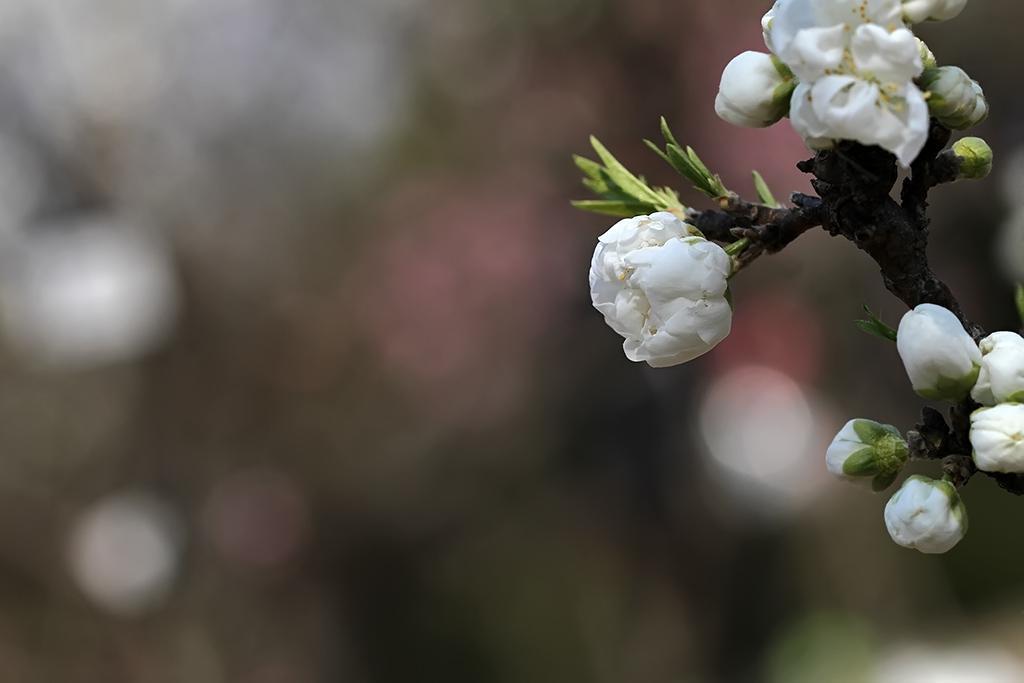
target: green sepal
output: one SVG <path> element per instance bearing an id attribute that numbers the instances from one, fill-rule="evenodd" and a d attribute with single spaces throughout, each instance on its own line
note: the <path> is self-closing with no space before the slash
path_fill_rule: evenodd
<path id="1" fill-rule="evenodd" d="M 900 436 L 899 432 L 895 427 L 868 420 L 860 419 L 854 421 L 853 428 L 861 442 L 873 446 L 880 440 L 886 437 L 893 436 Z"/>
<path id="2" fill-rule="evenodd" d="M 915 390 L 918 395 L 929 400 L 957 402 L 967 397 L 977 382 L 981 367 L 975 363 L 971 373 L 960 379 L 940 378 L 935 387 L 925 389 Z"/>
<path id="3" fill-rule="evenodd" d="M 847 458 L 843 465 L 843 473 L 848 476 L 855 477 L 861 477 L 874 476 L 880 474 L 880 467 L 876 453 L 874 449 L 870 447 L 865 447 L 856 451 Z"/>

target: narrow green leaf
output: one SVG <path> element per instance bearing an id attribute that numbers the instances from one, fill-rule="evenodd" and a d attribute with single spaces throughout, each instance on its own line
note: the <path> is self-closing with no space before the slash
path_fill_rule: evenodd
<path id="1" fill-rule="evenodd" d="M 747 238 L 743 238 L 726 246 L 724 250 L 729 256 L 737 256 L 750 247 L 751 241 Z"/>
<path id="2" fill-rule="evenodd" d="M 761 202 L 766 205 L 773 208 L 781 208 L 763 177 L 758 171 L 754 170 L 753 176 L 756 192 Z"/>
<path id="3" fill-rule="evenodd" d="M 631 218 L 640 215 L 651 213 L 654 207 L 645 203 L 610 200 L 579 200 L 571 202 L 572 206 L 581 210 L 599 214 L 623 218 Z"/>
<path id="4" fill-rule="evenodd" d="M 655 188 L 655 192 L 661 197 L 662 197 L 667 208 L 678 210 L 685 210 L 686 207 L 681 203 L 678 192 L 671 188 L 665 187 Z"/>
<path id="5" fill-rule="evenodd" d="M 597 138 L 592 136 L 590 142 L 605 166 L 605 170 L 613 182 L 624 192 L 642 202 L 658 203 L 659 199 L 655 193 L 644 183 L 625 168 L 604 146 Z"/>
<path id="6" fill-rule="evenodd" d="M 577 155 L 573 155 L 573 160 L 576 166 L 589 178 L 595 180 L 599 180 L 601 177 L 603 169 L 600 164 L 588 158 Z"/>
<path id="7" fill-rule="evenodd" d="M 1024 284 L 1018 283 L 1015 298 L 1017 310 L 1023 326 L 1024 324 Z"/>
<path id="8" fill-rule="evenodd" d="M 670 128 L 665 117 L 661 117 L 660 122 L 662 135 L 667 144 L 681 148 Z"/>
<path id="9" fill-rule="evenodd" d="M 685 149 L 687 155 L 694 167 L 698 169 L 706 178 L 710 179 L 712 176 L 711 172 L 700 158 L 692 147 L 688 146 Z"/>
<path id="10" fill-rule="evenodd" d="M 855 321 L 855 325 L 862 331 L 893 342 L 897 341 L 897 331 L 887 325 L 880 319 L 866 306 L 863 307 L 868 316 L 868 320 L 859 320 Z"/>
<path id="11" fill-rule="evenodd" d="M 646 146 L 647 146 L 664 161 L 670 165 L 673 165 L 671 160 L 667 154 L 657 145 L 651 141 L 645 138 L 644 142 Z"/>
<path id="12" fill-rule="evenodd" d="M 681 149 L 673 145 L 669 145 L 666 151 L 671 164 L 678 172 L 689 180 L 701 190 L 706 185 L 706 178 L 693 165 L 689 159 Z"/>

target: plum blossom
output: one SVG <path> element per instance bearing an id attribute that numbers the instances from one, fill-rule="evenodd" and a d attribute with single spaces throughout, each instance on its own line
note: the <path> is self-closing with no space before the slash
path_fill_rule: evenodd
<path id="1" fill-rule="evenodd" d="M 901 164 L 908 166 L 920 152 L 928 138 L 929 116 L 927 101 L 913 81 L 923 70 L 920 47 L 914 35 L 903 23 L 901 4 L 896 0 L 779 0 L 771 23 L 770 40 L 772 48 L 801 81 L 793 95 L 790 114 L 794 129 L 814 148 L 826 146 L 828 141 L 840 139 L 881 146 L 896 155 Z"/>
<path id="2" fill-rule="evenodd" d="M 732 310 L 727 298 L 731 259 L 724 249 L 700 236 L 697 230 L 670 213 L 664 212 L 622 220 L 601 236 L 593 257 L 589 278 L 593 304 L 604 316 L 608 325 L 623 337 L 625 354 L 632 361 L 646 361 L 651 367 L 668 367 L 686 362 L 708 352 L 726 337 L 731 330 Z"/>

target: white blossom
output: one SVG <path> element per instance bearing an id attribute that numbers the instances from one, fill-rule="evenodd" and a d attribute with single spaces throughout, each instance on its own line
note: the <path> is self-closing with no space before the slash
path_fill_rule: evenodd
<path id="1" fill-rule="evenodd" d="M 909 22 L 916 23 L 927 21 L 943 21 L 955 18 L 961 13 L 967 4 L 967 0 L 903 0 L 903 11 L 905 19 Z"/>
<path id="2" fill-rule="evenodd" d="M 1024 338 L 1014 332 L 996 332 L 982 340 L 978 346 L 983 356 L 977 381 L 971 393 L 973 399 L 982 405 L 991 406 L 1001 403 L 1024 401 Z"/>
<path id="3" fill-rule="evenodd" d="M 732 310 L 727 298 L 731 259 L 721 247 L 700 237 L 697 230 L 669 212 L 622 220 L 601 236 L 592 261 L 590 280 L 593 305 L 603 314 L 608 325 L 625 338 L 624 351 L 631 361 L 645 361 L 653 367 L 668 367 L 689 361 L 709 351 L 726 337 L 731 330 Z"/>
<path id="4" fill-rule="evenodd" d="M 968 395 L 977 380 L 982 360 L 981 352 L 958 318 L 949 310 L 933 304 L 921 304 L 903 316 L 899 326 L 897 336 L 897 348 L 915 391 L 923 397 L 935 400 L 959 400 Z"/>
<path id="5" fill-rule="evenodd" d="M 884 490 L 892 484 L 907 458 L 908 448 L 899 431 L 894 427 L 863 419 L 855 419 L 849 421 L 835 437 L 826 452 L 826 463 L 828 471 L 843 480 L 870 485 L 876 491 Z"/>
<path id="6" fill-rule="evenodd" d="M 988 472 L 1024 473 L 1024 405 L 1017 403 L 1005 403 L 994 407 L 977 409 L 971 416 L 970 440 L 974 450 L 973 457 L 978 469 Z"/>
<path id="7" fill-rule="evenodd" d="M 715 105 L 716 112 L 724 120 L 735 125 L 749 127 L 767 127 L 777 122 L 787 114 L 793 87 L 792 74 L 777 58 L 760 52 L 748 51 L 737 56 L 727 65 L 723 73 Z"/>
<path id="8" fill-rule="evenodd" d="M 966 510 L 955 488 L 950 483 L 916 475 L 907 479 L 886 505 L 884 515 L 886 526 L 891 537 L 899 545 L 928 554 L 948 553 L 966 534 L 968 523 Z"/>
<path id="9" fill-rule="evenodd" d="M 792 98 L 790 117 L 794 127 L 813 149 L 825 146 L 827 140 L 840 139 L 880 146 L 894 153 L 903 166 L 909 166 L 927 142 L 929 123 L 928 104 L 914 80 L 923 70 L 920 46 L 913 33 L 904 26 L 900 0 L 782 0 L 775 6 L 768 39 L 771 48 L 801 81 Z"/>

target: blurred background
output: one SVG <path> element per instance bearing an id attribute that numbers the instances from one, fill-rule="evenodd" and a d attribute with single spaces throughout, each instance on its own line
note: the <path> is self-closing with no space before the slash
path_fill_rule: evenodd
<path id="1" fill-rule="evenodd" d="M 979 477 L 964 492 L 973 528 L 949 556 L 924 557 L 891 544 L 882 521 L 883 500 L 826 478 L 822 453 L 848 417 L 868 417 L 910 428 L 920 408 L 892 346 L 854 330 L 865 303 L 894 324 L 902 312 L 867 257 L 818 230 L 734 282 L 737 313 L 732 337 L 701 361 L 660 372 L 625 361 L 619 339 L 590 307 L 586 274 L 596 237 L 611 221 L 572 211 L 567 201 L 585 196 L 570 160 L 595 132 L 633 169 L 665 184 L 683 184 L 641 145 L 663 113 L 730 186 L 752 195 L 751 168 L 759 169 L 779 195 L 810 188 L 793 164 L 809 155 L 789 127 L 742 131 L 717 120 L 712 105 L 722 67 L 741 50 L 761 49 L 761 0 L 0 0 L 0 680 L 21 683 L 590 682 L 594 683 L 1024 681 L 1024 504 Z M 1020 2 L 971 2 L 960 20 L 919 29 L 942 61 L 962 66 L 985 86 L 993 113 L 980 131 L 997 151 L 996 176 L 943 189 L 935 194 L 933 260 L 970 315 L 990 329 L 1015 328 L 1012 284 L 1024 273 L 1024 97 L 1018 83 Z"/>

